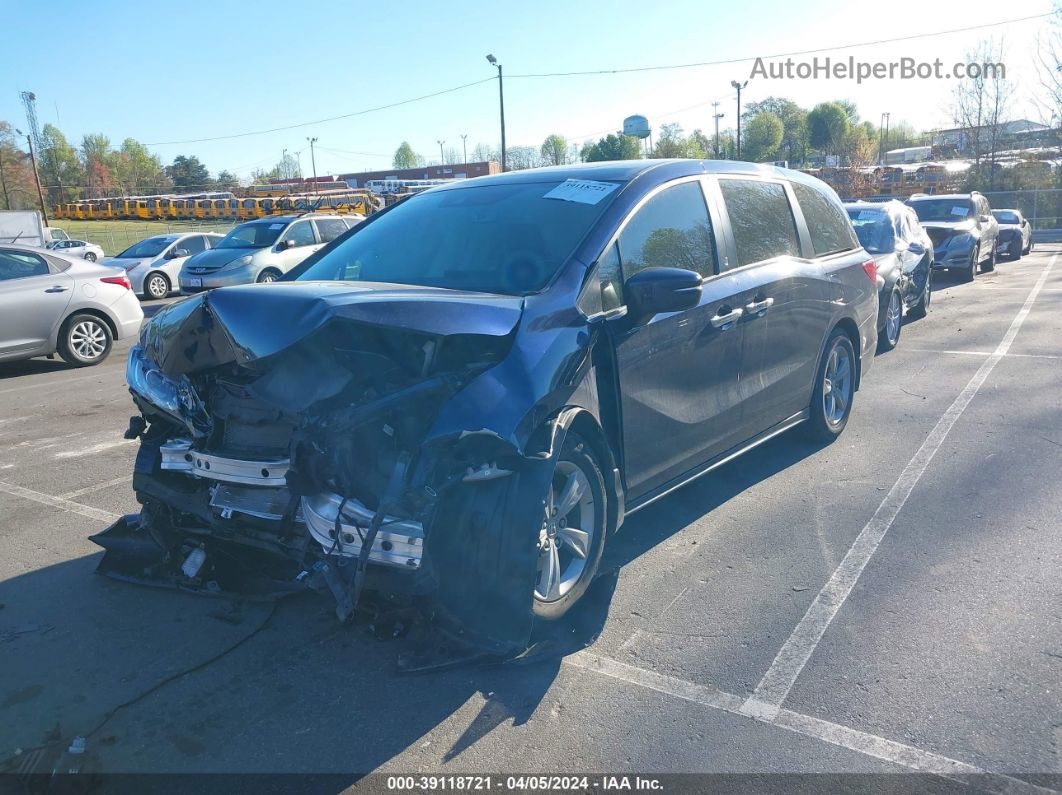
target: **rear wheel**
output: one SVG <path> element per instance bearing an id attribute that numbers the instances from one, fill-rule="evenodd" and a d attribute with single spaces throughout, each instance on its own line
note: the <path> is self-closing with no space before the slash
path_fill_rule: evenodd
<path id="1" fill-rule="evenodd" d="M 144 290 L 147 297 L 154 299 L 160 299 L 165 297 L 169 294 L 171 287 L 168 279 L 165 274 L 158 272 L 153 272 L 146 277 L 144 285 Z"/>
<path id="2" fill-rule="evenodd" d="M 534 588 L 533 609 L 536 616 L 549 620 L 560 619 L 583 594 L 595 575 L 604 545 L 607 511 L 604 482 L 600 467 L 590 448 L 577 433 L 568 433 L 562 447 L 546 499 L 538 546 L 537 576 Z"/>
<path id="3" fill-rule="evenodd" d="M 110 329 L 104 321 L 94 315 L 76 314 L 69 318 L 61 329 L 58 349 L 61 356 L 67 363 L 77 367 L 94 365 L 104 360 L 110 352 L 113 340 Z"/>
<path id="4" fill-rule="evenodd" d="M 886 309 L 884 327 L 879 335 L 878 350 L 882 352 L 889 351 L 895 347 L 899 340 L 902 327 L 902 298 L 899 290 L 895 289 L 890 293 Z"/>
<path id="5" fill-rule="evenodd" d="M 840 435 L 847 423 L 853 403 L 857 362 L 852 341 L 840 327 L 834 329 L 830 336 L 819 364 L 817 379 L 810 406 L 810 416 L 804 427 L 805 434 L 814 442 L 830 443 Z"/>
<path id="6" fill-rule="evenodd" d="M 271 283 L 277 280 L 281 275 L 279 271 L 271 268 L 267 268 L 260 273 L 256 279 L 257 283 Z"/>
<path id="7" fill-rule="evenodd" d="M 90 262 L 94 262 L 97 260 L 97 256 L 92 252 L 87 252 L 84 256 L 85 259 Z"/>

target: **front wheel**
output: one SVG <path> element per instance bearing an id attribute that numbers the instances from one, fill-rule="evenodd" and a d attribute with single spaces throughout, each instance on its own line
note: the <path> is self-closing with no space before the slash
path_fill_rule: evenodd
<path id="1" fill-rule="evenodd" d="M 168 279 L 164 273 L 155 272 L 148 275 L 145 281 L 144 289 L 147 296 L 152 299 L 159 299 L 164 298 L 170 293 L 170 284 Z"/>
<path id="2" fill-rule="evenodd" d="M 914 306 L 909 309 L 909 316 L 915 319 L 922 319 L 926 317 L 929 305 L 931 301 L 931 271 L 927 274 L 926 283 L 923 292 L 919 300 Z"/>
<path id="3" fill-rule="evenodd" d="M 882 352 L 890 351 L 896 347 L 900 337 L 902 326 L 902 299 L 899 290 L 894 290 L 890 293 L 886 309 L 884 326 L 879 335 L 878 350 Z"/>
<path id="4" fill-rule="evenodd" d="M 87 252 L 84 256 L 85 259 L 90 262 L 94 262 L 97 260 L 97 256 L 92 252 Z"/>
<path id="5" fill-rule="evenodd" d="M 569 433 L 564 441 L 544 504 L 544 512 L 538 543 L 537 575 L 533 595 L 533 610 L 535 615 L 547 621 L 561 618 L 583 594 L 595 575 L 603 549 L 607 524 L 607 505 L 604 481 L 600 467 L 591 449 L 577 433 Z"/>
<path id="6" fill-rule="evenodd" d="M 969 265 L 960 272 L 960 281 L 965 282 L 970 282 L 974 281 L 977 272 L 978 264 L 978 250 L 976 246 L 972 252 L 971 252 Z"/>
<path id="7" fill-rule="evenodd" d="M 990 258 L 982 264 L 981 269 L 982 272 L 992 272 L 995 268 L 997 256 L 995 243 L 993 243 Z"/>
<path id="8" fill-rule="evenodd" d="M 819 364 L 817 379 L 809 409 L 811 414 L 804 426 L 804 432 L 813 441 L 820 443 L 830 443 L 842 433 L 850 415 L 854 397 L 857 361 L 851 340 L 842 328 L 835 328 L 831 334 Z"/>
<path id="9" fill-rule="evenodd" d="M 1011 260 L 1019 260 L 1024 253 L 1021 247 L 1021 243 L 1020 238 L 1016 240 L 1012 241 L 1008 249 L 1008 258 Z"/>
<path id="10" fill-rule="evenodd" d="M 278 271 L 268 268 L 261 272 L 256 279 L 257 283 L 271 283 L 276 281 L 281 275 Z"/>

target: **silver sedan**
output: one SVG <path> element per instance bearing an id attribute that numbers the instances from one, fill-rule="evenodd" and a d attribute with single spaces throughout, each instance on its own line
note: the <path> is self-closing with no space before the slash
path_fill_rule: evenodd
<path id="1" fill-rule="evenodd" d="M 59 354 L 72 366 L 96 365 L 108 356 L 114 340 L 138 334 L 143 317 L 143 312 L 124 272 L 103 265 L 44 249 L 13 244 L 0 244 L 0 362 Z"/>

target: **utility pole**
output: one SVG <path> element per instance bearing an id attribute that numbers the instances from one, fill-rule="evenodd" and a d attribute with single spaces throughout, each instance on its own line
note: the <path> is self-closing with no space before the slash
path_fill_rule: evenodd
<path id="1" fill-rule="evenodd" d="M 3 150 L 0 148 L 0 186 L 2 188 L 4 199 L 4 209 L 11 210 L 10 201 L 3 168 Z"/>
<path id="2" fill-rule="evenodd" d="M 49 223 L 45 200 L 37 166 L 36 157 L 33 143 L 32 136 L 27 134 L 26 139 L 28 144 L 32 167 L 38 194 L 41 212 L 44 224 L 47 227 Z M 21 131 L 16 128 L 16 132 L 21 134 Z"/>
<path id="3" fill-rule="evenodd" d="M 884 166 L 887 155 L 888 138 L 890 114 L 889 112 L 883 113 L 885 124 L 883 143 L 883 151 L 882 162 Z"/>
<path id="4" fill-rule="evenodd" d="M 736 159 L 741 160 L 741 92 L 744 87 L 747 86 L 748 80 L 741 82 L 735 80 L 730 83 L 737 91 L 737 113 L 736 136 Z"/>
<path id="5" fill-rule="evenodd" d="M 716 159 L 720 159 L 720 154 L 719 123 L 720 119 L 724 117 L 723 113 L 718 112 L 718 107 L 720 103 L 717 101 L 713 101 L 712 104 L 714 113 L 713 114 L 713 118 L 715 127 L 714 146 L 714 154 Z"/>
<path id="6" fill-rule="evenodd" d="M 436 139 L 440 149 L 440 168 L 444 164 L 444 160 L 443 145 L 445 142 L 445 140 Z"/>
<path id="7" fill-rule="evenodd" d="M 492 54 L 488 54 L 486 58 L 490 64 L 495 65 L 498 71 L 499 89 L 500 126 L 501 132 L 501 161 L 500 166 L 503 173 L 507 170 L 506 165 L 506 144 L 505 129 L 504 106 L 503 79 L 502 66 Z"/>
<path id="8" fill-rule="evenodd" d="M 466 145 L 467 134 L 461 134 L 460 136 L 462 140 L 463 154 L 463 163 L 467 165 L 467 143 Z"/>
<path id="9" fill-rule="evenodd" d="M 290 175 L 288 174 L 287 155 L 287 149 L 283 149 L 282 154 L 281 165 L 284 172 L 279 175 L 286 179 L 290 179 Z"/>
<path id="10" fill-rule="evenodd" d="M 318 139 L 317 137 L 307 137 L 310 146 L 313 175 L 314 193 L 318 193 L 317 180 L 317 175 L 315 162 L 314 145 Z"/>

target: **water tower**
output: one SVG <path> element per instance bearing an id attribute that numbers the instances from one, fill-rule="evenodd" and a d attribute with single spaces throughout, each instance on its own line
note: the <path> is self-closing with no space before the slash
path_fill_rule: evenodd
<path id="1" fill-rule="evenodd" d="M 652 144 L 651 139 L 651 128 L 648 120 L 645 116 L 639 115 L 632 115 L 623 120 L 622 134 L 630 136 L 644 140 L 648 139 L 648 147 L 651 151 Z"/>

